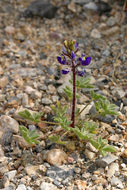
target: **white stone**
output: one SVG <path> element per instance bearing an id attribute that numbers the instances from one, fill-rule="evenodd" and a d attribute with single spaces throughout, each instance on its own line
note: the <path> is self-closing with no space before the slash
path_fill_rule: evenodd
<path id="1" fill-rule="evenodd" d="M 111 180 L 111 185 L 119 188 L 122 189 L 124 188 L 122 183 L 119 178 L 115 177 L 114 176 Z"/>
<path id="2" fill-rule="evenodd" d="M 68 157 L 66 153 L 60 149 L 53 149 L 48 151 L 47 151 L 44 156 L 44 160 L 45 160 L 52 165 L 54 165 L 58 166 L 62 165 L 62 164 L 67 162 L 67 159 Z"/>
<path id="3" fill-rule="evenodd" d="M 40 190 L 57 190 L 57 187 L 54 185 L 50 183 L 42 182 L 41 187 L 40 185 Z"/>
<path id="4" fill-rule="evenodd" d="M 31 165 L 27 166 L 25 168 L 26 173 L 30 176 L 31 175 L 36 175 L 38 173 L 36 172 L 39 168 L 39 166 Z"/>
<path id="5" fill-rule="evenodd" d="M 27 190 L 25 185 L 24 184 L 20 184 L 20 186 L 19 184 L 16 190 Z"/>
<path id="6" fill-rule="evenodd" d="M 100 33 L 97 29 L 93 29 L 91 32 L 91 37 L 99 39 L 100 37 L 101 39 L 101 34 Z"/>
<path id="7" fill-rule="evenodd" d="M 94 2 L 90 2 L 86 4 L 83 6 L 83 7 L 84 10 L 89 9 L 87 10 L 97 11 L 98 7 L 97 6 Z"/>
<path id="8" fill-rule="evenodd" d="M 96 154 L 95 153 L 90 151 L 91 150 L 86 149 L 85 152 L 86 157 L 90 159 L 91 160 L 93 160 L 95 158 Z"/>
<path id="9" fill-rule="evenodd" d="M 119 171 L 119 167 L 118 163 L 111 163 L 111 165 L 110 165 L 108 170 L 107 173 L 107 177 L 109 177 L 109 178 L 113 176 L 115 173 L 115 172 Z"/>

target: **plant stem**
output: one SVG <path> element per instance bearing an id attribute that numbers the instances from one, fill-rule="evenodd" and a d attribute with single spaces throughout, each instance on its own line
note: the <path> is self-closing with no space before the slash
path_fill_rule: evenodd
<path id="1" fill-rule="evenodd" d="M 74 128 L 75 126 L 75 111 L 76 97 L 76 74 L 74 62 L 72 60 L 72 66 L 73 80 L 73 94 L 72 105 L 72 109 L 71 122 L 72 120 L 71 127 Z"/>

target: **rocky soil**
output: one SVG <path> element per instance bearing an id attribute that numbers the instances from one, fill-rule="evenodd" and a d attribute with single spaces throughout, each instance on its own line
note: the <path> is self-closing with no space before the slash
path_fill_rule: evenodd
<path id="1" fill-rule="evenodd" d="M 127 190 L 127 111 L 127 29 L 126 4 L 121 0 L 103 0 L 99 1 L 91 0 L 65 0 L 61 1 L 57 0 L 48 1 L 44 2 L 39 0 L 31 4 L 32 0 L 4 0 L 0 2 L 0 189 L 5 190 L 104 190 L 116 190 L 120 189 Z M 79 142 L 67 147 L 57 145 L 49 141 L 48 137 L 54 130 L 58 130 L 58 126 L 50 126 L 40 122 L 37 126 L 23 120 L 17 115 L 18 111 L 26 108 L 32 111 L 43 111 L 43 116 L 42 120 L 52 121 L 52 111 L 50 105 L 55 105 L 59 99 L 63 104 L 67 102 L 63 92 L 63 88 L 67 83 L 69 76 L 63 77 L 60 72 L 61 68 L 55 57 L 60 54 L 62 43 L 65 39 L 75 39 L 79 44 L 80 49 L 88 56 L 92 56 L 92 62 L 86 69 L 87 73 L 95 87 L 95 91 L 104 95 L 113 103 L 117 105 L 117 109 L 119 113 L 119 117 L 106 117 L 99 122 L 100 129 L 100 133 L 103 137 L 108 139 L 109 143 L 115 146 L 118 152 L 114 154 L 110 154 L 105 157 L 99 157 L 94 149 L 88 142 L 85 146 Z M 40 135 L 40 144 L 31 149 L 28 144 L 24 141 L 19 131 L 19 124 L 23 124 L 30 130 L 36 129 Z M 87 103 L 89 99 L 89 91 L 84 88 L 77 104 L 80 108 Z M 81 115 L 84 119 L 88 110 Z"/>

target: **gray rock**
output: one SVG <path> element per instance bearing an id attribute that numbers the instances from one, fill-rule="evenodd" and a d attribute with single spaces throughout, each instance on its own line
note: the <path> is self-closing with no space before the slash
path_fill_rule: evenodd
<path id="1" fill-rule="evenodd" d="M 110 55 L 110 51 L 107 49 L 103 51 L 102 56 L 107 57 Z"/>
<path id="2" fill-rule="evenodd" d="M 19 125 L 18 122 L 9 116 L 5 115 L 4 115 L 0 117 L 0 128 L 2 128 L 2 132 L 4 129 L 5 131 L 9 130 L 14 133 L 18 133 L 19 129 Z"/>
<path id="3" fill-rule="evenodd" d="M 60 188 L 64 185 L 61 185 L 61 183 L 59 181 L 55 179 L 53 183 L 58 187 Z"/>
<path id="4" fill-rule="evenodd" d="M 127 93 L 123 90 L 121 89 L 123 88 L 115 88 L 112 92 L 113 96 L 116 96 L 117 99 L 122 99 L 125 95 Z"/>
<path id="5" fill-rule="evenodd" d="M 30 4 L 25 11 L 23 15 L 26 17 L 30 17 L 37 16 L 42 18 L 46 17 L 44 18 L 50 18 L 48 19 L 54 18 L 57 10 L 57 7 L 53 6 L 52 4 L 48 2 L 44 2 L 40 0 L 36 0 L 31 3 Z"/>
<path id="6" fill-rule="evenodd" d="M 124 187 L 120 179 L 116 177 L 112 177 L 111 181 L 111 185 L 117 187 L 121 189 L 125 188 Z"/>
<path id="7" fill-rule="evenodd" d="M 75 3 L 81 5 L 83 5 L 90 2 L 90 0 L 74 0 Z M 93 0 L 91 0 L 91 1 L 92 1 Z"/>
<path id="8" fill-rule="evenodd" d="M 6 172 L 4 175 L 8 177 L 9 180 L 12 180 L 15 176 L 17 172 L 16 170 L 11 170 L 13 171 Z"/>
<path id="9" fill-rule="evenodd" d="M 54 185 L 50 183 L 45 182 L 41 182 L 43 183 L 41 184 L 39 189 L 42 190 L 57 190 L 57 187 Z"/>
<path id="10" fill-rule="evenodd" d="M 57 80 L 57 84 L 63 84 L 57 88 L 58 94 L 61 96 L 65 96 L 64 90 L 63 89 L 67 86 L 69 86 L 71 88 L 72 85 L 70 84 L 69 80 L 71 80 L 71 75 L 67 75 L 63 77 L 61 77 L 61 78 L 58 82 Z"/>
<path id="11" fill-rule="evenodd" d="M 9 185 L 8 187 L 1 189 L 0 190 L 15 190 L 15 187 L 13 185 Z"/>
<path id="12" fill-rule="evenodd" d="M 73 178 L 74 174 L 74 169 L 65 168 L 67 169 L 63 168 L 63 169 L 59 167 L 53 166 L 51 166 L 51 167 L 47 169 L 46 174 L 47 176 L 53 178 L 53 179 L 58 178 L 62 178 L 60 179 L 64 180 L 69 177 L 72 176 Z"/>
<path id="13" fill-rule="evenodd" d="M 107 23 L 108 26 L 114 26 L 116 22 L 116 21 L 115 17 L 109 17 L 106 23 Z"/>
<path id="14" fill-rule="evenodd" d="M 25 93 L 23 93 L 22 96 L 22 105 L 24 106 L 28 106 L 29 102 L 29 99 L 27 94 Z"/>
<path id="15" fill-rule="evenodd" d="M 47 105 L 53 104 L 52 103 L 52 101 L 48 98 L 42 98 L 42 104 Z"/>
<path id="16" fill-rule="evenodd" d="M 95 164 L 99 167 L 105 167 L 113 162 L 119 158 L 113 155 L 108 155 L 106 156 L 96 160 Z"/>
<path id="17" fill-rule="evenodd" d="M 4 146 L 9 146 L 10 145 L 12 141 L 13 133 L 10 131 L 8 131 L 4 133 L 3 136 L 3 142 Z"/>
<path id="18" fill-rule="evenodd" d="M 123 101 L 124 105 L 127 106 L 127 98 L 124 98 Z"/>

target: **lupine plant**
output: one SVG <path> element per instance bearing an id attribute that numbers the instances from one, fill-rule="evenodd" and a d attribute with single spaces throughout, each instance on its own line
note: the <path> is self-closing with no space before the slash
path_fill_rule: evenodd
<path id="1" fill-rule="evenodd" d="M 66 86 L 64 89 L 64 92 L 68 98 L 71 104 L 71 113 L 69 116 L 68 111 L 68 105 L 61 105 L 60 102 L 57 102 L 57 107 L 52 105 L 53 106 L 51 106 L 55 114 L 54 119 L 54 120 L 57 124 L 61 126 L 62 129 L 62 134 L 60 130 L 60 135 L 52 135 L 48 138 L 52 141 L 59 144 L 66 145 L 67 147 L 68 141 L 69 140 L 66 141 L 65 135 L 70 134 L 76 135 L 81 141 L 85 142 L 89 141 L 103 156 L 107 154 L 107 152 L 116 152 L 116 150 L 113 146 L 109 145 L 108 146 L 108 141 L 106 139 L 102 139 L 101 137 L 97 135 L 98 127 L 98 126 L 97 122 L 95 122 L 91 121 L 92 117 L 89 115 L 85 120 L 81 120 L 80 115 L 88 105 L 92 102 L 94 102 L 96 110 L 96 116 L 102 115 L 100 116 L 104 117 L 107 115 L 117 115 L 116 107 L 114 104 L 110 104 L 106 97 L 103 96 L 94 92 L 93 90 L 90 91 L 91 99 L 88 104 L 86 104 L 82 110 L 77 109 L 76 106 L 76 102 L 79 97 L 79 93 L 82 88 L 90 88 L 92 89 L 93 87 L 90 83 L 90 79 L 86 77 L 85 67 L 89 65 L 91 62 L 91 57 L 87 57 L 84 53 L 79 56 L 78 51 L 79 51 L 78 44 L 76 41 L 70 40 L 65 40 L 63 45 L 62 52 L 60 56 L 57 56 L 57 61 L 64 67 L 61 71 L 62 75 L 66 75 L 70 73 L 72 76 L 72 80 L 68 81 L 70 82 L 70 86 Z M 25 111 L 19 114 L 21 116 L 25 118 Z M 32 116 L 26 119 L 28 119 L 34 121 Z"/>

